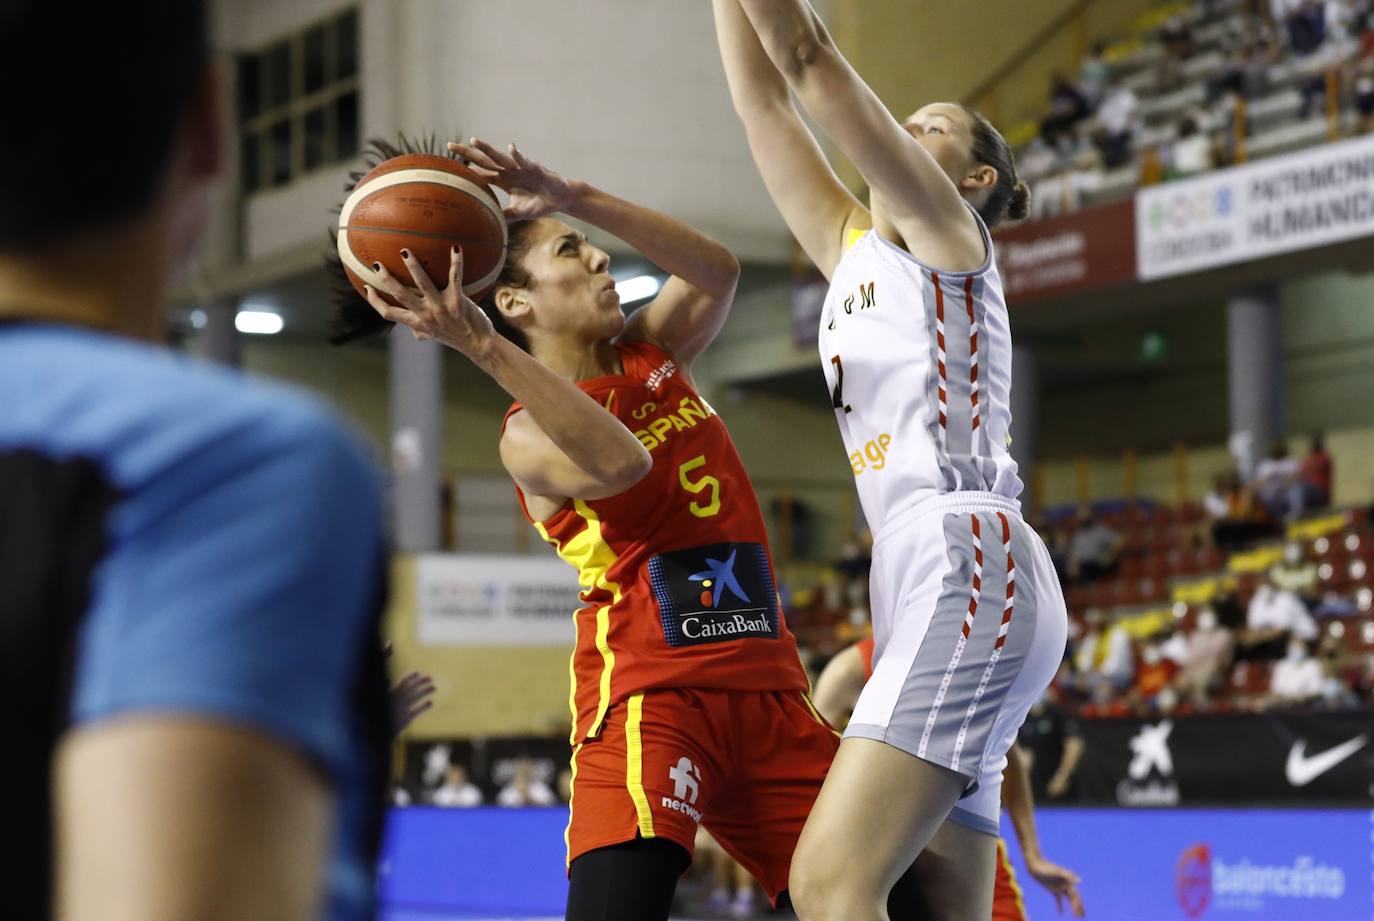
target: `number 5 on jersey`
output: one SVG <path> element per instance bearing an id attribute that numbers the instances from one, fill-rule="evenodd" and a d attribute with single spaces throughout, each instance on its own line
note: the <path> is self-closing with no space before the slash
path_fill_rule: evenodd
<path id="1" fill-rule="evenodd" d="M 721 508 L 719 479 L 704 473 L 694 480 L 689 478 L 689 474 L 707 464 L 703 454 L 682 463 L 679 469 L 679 478 L 682 489 L 697 496 L 709 490 L 710 500 L 704 503 L 698 500 L 692 501 L 688 507 L 692 514 L 699 518 L 707 518 L 717 514 Z"/>
<path id="2" fill-rule="evenodd" d="M 843 409 L 846 414 L 852 412 L 852 407 L 844 402 L 842 392 L 844 372 L 840 355 L 834 355 L 830 359 L 835 368 L 836 374 L 836 382 L 832 392 L 832 402 L 835 409 Z"/>

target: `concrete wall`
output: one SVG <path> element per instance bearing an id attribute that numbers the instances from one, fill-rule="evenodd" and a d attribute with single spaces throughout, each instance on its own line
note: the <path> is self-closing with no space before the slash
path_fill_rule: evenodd
<path id="1" fill-rule="evenodd" d="M 254 50 L 353 4 L 360 9 L 363 136 L 437 132 L 442 137 L 477 134 L 497 143 L 518 142 L 524 151 L 569 176 L 586 179 L 626 197 L 683 218 L 728 242 L 745 259 L 785 261 L 791 253 L 791 240 L 763 188 L 730 105 L 716 48 L 709 4 L 656 0 L 604 0 L 593 4 L 532 0 L 303 0 L 289 4 L 260 0 L 219 0 L 217 12 L 218 45 L 227 50 Z M 256 194 L 246 204 L 245 236 L 251 258 L 260 259 L 321 239 L 348 168 L 342 166 L 325 169 L 288 187 Z"/>

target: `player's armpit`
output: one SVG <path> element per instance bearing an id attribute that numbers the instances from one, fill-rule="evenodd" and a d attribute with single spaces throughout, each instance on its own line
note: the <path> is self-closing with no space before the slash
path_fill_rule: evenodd
<path id="1" fill-rule="evenodd" d="M 568 457 L 543 431 L 528 412 L 521 411 L 511 416 L 507 422 L 499 447 L 502 463 L 525 494 L 553 498 L 598 499 L 616 495 L 635 485 L 649 470 L 645 466 L 621 471 L 609 470 L 599 475 L 584 469 Z"/>
<path id="2" fill-rule="evenodd" d="M 301 754 L 255 731 L 187 716 L 152 713 L 106 720 L 76 728 L 60 743 L 54 765 L 57 917 L 65 921 L 152 921 L 189 918 L 228 921 L 301 921 L 319 918 L 334 806 L 327 780 Z"/>

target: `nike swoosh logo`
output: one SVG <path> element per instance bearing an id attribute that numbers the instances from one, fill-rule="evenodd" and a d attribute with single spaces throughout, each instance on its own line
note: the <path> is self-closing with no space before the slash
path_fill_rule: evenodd
<path id="1" fill-rule="evenodd" d="M 1286 764 L 1286 775 L 1289 782 L 1296 787 L 1302 787 L 1329 771 L 1364 747 L 1368 741 L 1367 735 L 1361 735 L 1326 751 L 1310 756 L 1306 755 L 1306 740 L 1299 739 L 1290 750 Z"/>

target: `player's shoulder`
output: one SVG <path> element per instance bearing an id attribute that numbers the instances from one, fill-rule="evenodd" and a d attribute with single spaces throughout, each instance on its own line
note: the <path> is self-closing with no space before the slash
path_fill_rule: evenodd
<path id="1" fill-rule="evenodd" d="M 370 468 L 364 448 L 341 421 L 318 400 L 292 387 L 254 380 L 240 373 L 161 348 L 105 334 L 66 327 L 36 326 L 0 329 L 0 399 L 11 409 L 0 424 L 0 446 L 11 444 L 65 456 L 86 456 L 103 464 L 117 483 L 127 488 L 174 468 L 186 473 L 185 462 L 207 461 L 212 468 L 290 453 L 300 460 L 337 464 L 365 477 Z"/>

